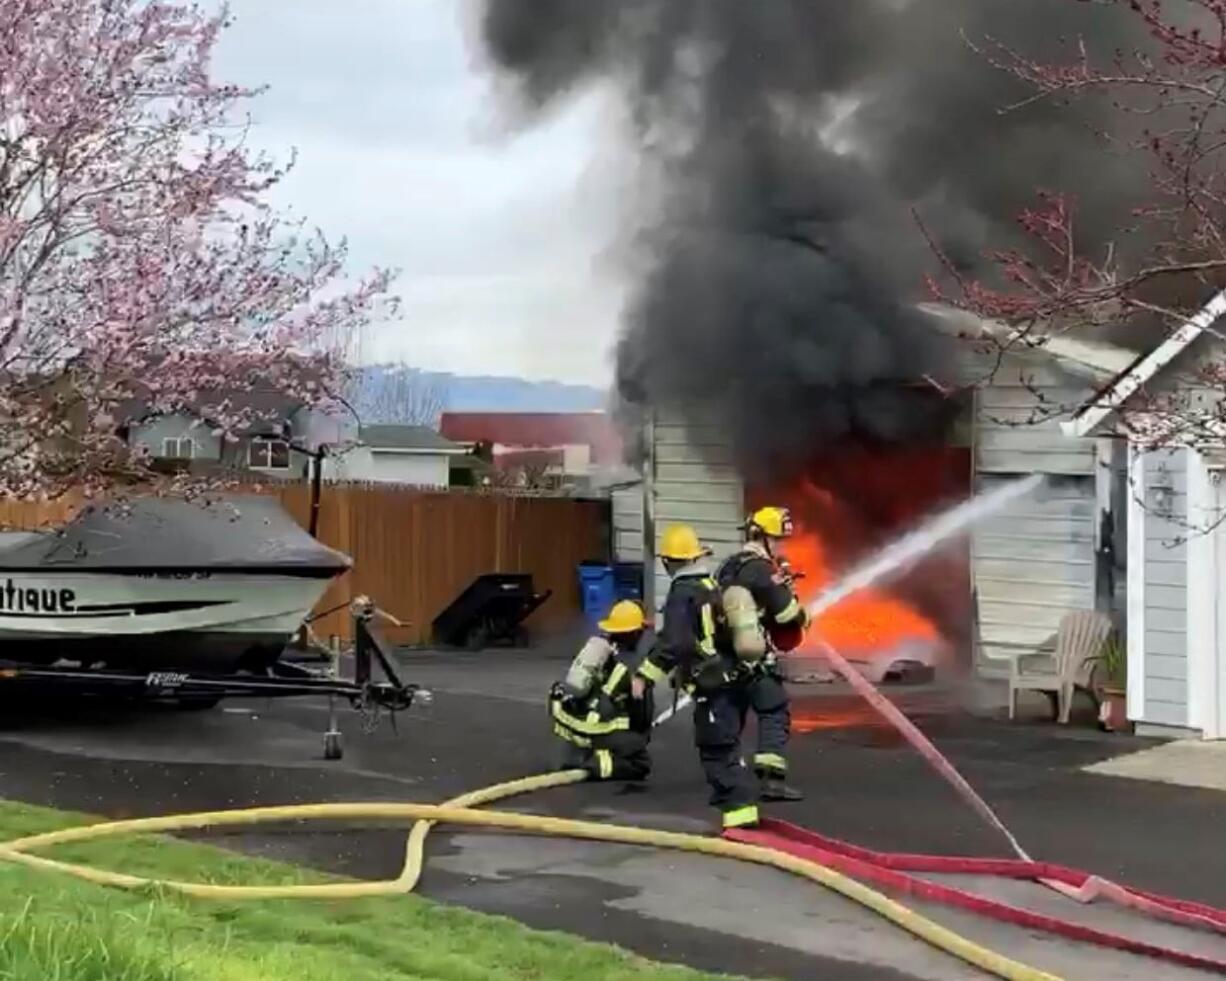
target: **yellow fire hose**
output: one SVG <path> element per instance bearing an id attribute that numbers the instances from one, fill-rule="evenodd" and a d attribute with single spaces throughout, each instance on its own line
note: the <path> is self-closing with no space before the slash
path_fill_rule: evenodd
<path id="1" fill-rule="evenodd" d="M 767 848 L 696 835 L 509 812 L 475 810 L 476 806 L 511 796 L 587 780 L 586 771 L 574 770 L 531 777 L 476 790 L 440 805 L 404 803 L 330 803 L 239 809 L 107 822 L 34 835 L 0 844 L 0 859 L 39 869 L 63 873 L 100 885 L 130 889 L 165 889 L 201 898 L 224 900 L 290 898 L 344 899 L 409 893 L 416 885 L 422 869 L 425 838 L 433 824 L 438 822 L 686 851 L 770 866 L 807 878 L 867 908 L 928 943 L 995 976 L 1016 981 L 1061 981 L 1055 976 L 1016 962 L 978 945 L 877 892 L 822 865 Z M 305 820 L 357 820 L 415 820 L 407 842 L 405 863 L 399 877 L 390 880 L 283 886 L 241 886 L 155 880 L 27 854 L 32 849 L 121 835 Z"/>

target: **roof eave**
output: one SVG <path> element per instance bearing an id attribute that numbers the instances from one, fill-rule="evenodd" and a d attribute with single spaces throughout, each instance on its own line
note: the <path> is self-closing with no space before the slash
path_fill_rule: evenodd
<path id="1" fill-rule="evenodd" d="M 1119 377 L 1110 388 L 1083 406 L 1072 420 L 1061 424 L 1065 435 L 1081 438 L 1100 435 L 1103 427 L 1114 418 L 1126 402 L 1181 354 L 1220 318 L 1226 314 L 1226 288 L 1216 294 L 1207 304 L 1125 374 Z"/>
<path id="2" fill-rule="evenodd" d="M 403 447 L 383 446 L 367 444 L 359 444 L 367 447 L 372 453 L 389 454 L 412 455 L 455 456 L 465 455 L 467 451 L 460 447 Z"/>

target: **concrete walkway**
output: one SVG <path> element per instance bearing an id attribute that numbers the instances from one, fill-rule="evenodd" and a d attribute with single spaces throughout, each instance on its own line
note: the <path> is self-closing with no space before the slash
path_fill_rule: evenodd
<path id="1" fill-rule="evenodd" d="M 1163 745 L 1125 754 L 1085 767 L 1086 772 L 1107 776 L 1226 791 L 1226 741 L 1176 740 Z"/>

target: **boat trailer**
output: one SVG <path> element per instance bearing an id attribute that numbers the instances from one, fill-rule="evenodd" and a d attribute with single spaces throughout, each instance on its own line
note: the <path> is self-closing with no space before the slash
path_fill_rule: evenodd
<path id="1" fill-rule="evenodd" d="M 0 659 L 0 696 L 18 689 L 27 694 L 68 695 L 123 699 L 140 702 L 169 702 L 188 708 L 212 708 L 223 699 L 325 696 L 329 698 L 329 726 L 324 735 L 324 756 L 328 759 L 341 759 L 343 752 L 336 712 L 336 698 L 348 699 L 352 707 L 374 721 L 367 726 L 372 728 L 381 713 L 388 712 L 394 726 L 396 713 L 430 701 L 431 693 L 415 684 L 403 682 L 394 668 L 387 643 L 374 624 L 376 615 L 397 622 L 363 595 L 348 604 L 353 624 L 353 677 L 343 677 L 340 670 L 341 650 L 318 647 L 316 660 L 327 666 L 320 668 L 298 660 L 277 660 L 264 673 L 204 674 L 171 670 L 140 672 L 78 666 L 36 665 Z M 376 665 L 384 680 L 375 680 Z"/>

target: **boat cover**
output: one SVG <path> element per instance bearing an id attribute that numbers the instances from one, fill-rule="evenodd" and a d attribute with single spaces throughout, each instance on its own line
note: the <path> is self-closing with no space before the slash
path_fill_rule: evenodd
<path id="1" fill-rule="evenodd" d="M 29 537 L 6 547 L 0 542 L 0 571 L 72 570 L 105 571 L 168 570 L 183 572 L 220 569 L 295 573 L 341 572 L 350 567 L 349 557 L 318 542 L 300 527 L 276 499 L 261 495 L 236 495 L 189 500 L 178 498 L 143 497 L 119 503 L 87 506 L 64 529 Z"/>

